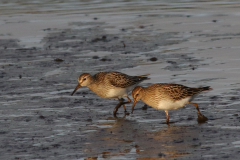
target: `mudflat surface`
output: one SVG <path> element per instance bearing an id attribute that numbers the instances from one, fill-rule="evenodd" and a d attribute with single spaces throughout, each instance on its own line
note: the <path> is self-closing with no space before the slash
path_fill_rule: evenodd
<path id="1" fill-rule="evenodd" d="M 0 133 L 0 159 L 142 159 L 238 159 L 240 152 L 240 117 L 239 100 L 240 92 L 239 81 L 240 77 L 239 70 L 240 14 L 238 1 L 170 1 L 120 1 L 116 2 L 100 1 L 93 1 L 79 2 L 74 0 L 66 3 L 55 1 L 16 1 L 0 3 Z M 79 89 L 73 96 L 69 96 L 77 84 L 77 78 L 82 72 L 96 73 L 100 71 L 118 71 L 131 75 L 150 74 L 151 79 L 140 85 L 147 86 L 153 83 L 177 83 L 192 87 L 199 86 L 211 86 L 213 90 L 202 94 L 196 97 L 194 102 L 198 103 L 201 111 L 210 120 L 200 125 L 197 121 L 197 112 L 194 106 L 188 105 L 183 108 L 169 112 L 171 126 L 165 125 L 165 113 L 149 107 L 144 109 L 144 103 L 138 102 L 135 108 L 134 114 L 125 114 L 120 107 L 116 118 L 111 114 L 118 101 L 100 98 L 86 88 Z M 131 105 L 127 105 L 127 110 L 131 111 Z"/>

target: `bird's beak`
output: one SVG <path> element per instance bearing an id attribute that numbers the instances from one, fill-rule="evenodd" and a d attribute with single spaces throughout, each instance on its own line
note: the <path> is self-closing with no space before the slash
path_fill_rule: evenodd
<path id="1" fill-rule="evenodd" d="M 78 84 L 75 89 L 72 93 L 71 96 L 82 86 L 79 84 Z"/>
<path id="2" fill-rule="evenodd" d="M 133 114 L 133 111 L 135 106 L 137 102 L 138 101 L 133 101 L 132 110 L 131 114 Z"/>

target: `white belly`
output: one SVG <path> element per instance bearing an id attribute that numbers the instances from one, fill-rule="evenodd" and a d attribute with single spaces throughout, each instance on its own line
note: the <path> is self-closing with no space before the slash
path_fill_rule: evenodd
<path id="1" fill-rule="evenodd" d="M 125 97 L 127 96 L 127 90 L 124 88 L 116 88 L 112 89 L 109 89 L 106 94 L 107 99 L 108 98 L 112 98 Z"/>
<path id="2" fill-rule="evenodd" d="M 153 107 L 156 109 L 163 110 L 167 111 L 165 110 L 173 110 L 178 109 L 185 106 L 189 101 L 190 99 L 190 97 L 188 97 L 181 100 L 177 101 L 174 101 L 176 102 L 164 100 L 160 101 L 158 105 Z"/>

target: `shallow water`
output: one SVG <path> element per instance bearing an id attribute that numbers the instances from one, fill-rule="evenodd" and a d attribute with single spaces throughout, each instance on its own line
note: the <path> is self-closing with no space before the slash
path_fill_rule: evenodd
<path id="1" fill-rule="evenodd" d="M 0 159 L 148 159 L 237 159 L 240 151 L 239 121 L 240 117 L 239 108 L 240 80 L 239 68 L 239 40 L 240 14 L 238 1 L 222 1 L 218 0 L 206 1 L 180 0 L 164 1 L 108 1 L 104 0 L 96 1 L 77 1 L 73 0 L 69 2 L 57 1 L 20 1 L 0 2 L 0 75 L 1 88 L 0 99 L 1 144 L 0 151 Z M 181 109 L 170 111 L 170 126 L 165 125 L 165 113 L 149 107 L 142 111 L 143 103 L 139 101 L 135 108 L 134 114 L 124 115 L 122 107 L 119 111 L 118 118 L 113 117 L 112 112 L 117 101 L 101 99 L 85 88 L 81 88 L 74 96 L 69 96 L 77 84 L 77 77 L 84 72 L 93 73 L 114 70 L 133 75 L 150 74 L 151 79 L 141 85 L 147 86 L 153 83 L 168 82 L 186 85 L 191 87 L 204 85 L 211 86 L 213 90 L 197 96 L 195 100 L 199 105 L 201 112 L 209 119 L 206 123 L 198 124 L 197 119 L 197 112 L 194 106 L 188 105 Z M 130 111 L 132 106 L 128 105 L 126 110 Z"/>

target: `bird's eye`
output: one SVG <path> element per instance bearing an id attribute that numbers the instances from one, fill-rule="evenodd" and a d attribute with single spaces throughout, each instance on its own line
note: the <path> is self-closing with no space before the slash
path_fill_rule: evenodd
<path id="1" fill-rule="evenodd" d="M 86 79 L 87 78 L 82 79 L 85 81 Z"/>
<path id="2" fill-rule="evenodd" d="M 139 94 L 136 94 L 137 97 Z"/>

